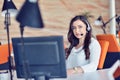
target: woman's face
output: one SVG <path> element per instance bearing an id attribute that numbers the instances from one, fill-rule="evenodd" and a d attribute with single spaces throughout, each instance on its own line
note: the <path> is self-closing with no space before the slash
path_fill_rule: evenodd
<path id="1" fill-rule="evenodd" d="M 75 37 L 79 39 L 85 37 L 86 35 L 86 31 L 87 33 L 86 28 L 85 22 L 84 24 L 81 20 L 77 20 L 73 22 L 72 27 L 73 32 Z"/>

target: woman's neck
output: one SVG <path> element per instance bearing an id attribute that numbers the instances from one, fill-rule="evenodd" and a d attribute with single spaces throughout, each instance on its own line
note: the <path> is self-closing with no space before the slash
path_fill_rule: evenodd
<path id="1" fill-rule="evenodd" d="M 85 38 L 81 38 L 80 40 L 79 38 L 79 43 L 75 48 L 77 49 L 85 44 L 84 43 Z"/>

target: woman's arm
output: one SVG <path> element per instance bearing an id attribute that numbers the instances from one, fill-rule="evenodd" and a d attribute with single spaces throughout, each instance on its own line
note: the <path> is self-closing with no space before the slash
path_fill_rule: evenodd
<path id="1" fill-rule="evenodd" d="M 84 72 L 91 72 L 97 70 L 97 67 L 99 63 L 100 54 L 101 52 L 101 47 L 98 41 L 94 39 L 93 39 L 91 43 L 89 49 L 90 47 L 90 60 L 89 64 L 82 66 L 80 67 L 82 68 Z"/>

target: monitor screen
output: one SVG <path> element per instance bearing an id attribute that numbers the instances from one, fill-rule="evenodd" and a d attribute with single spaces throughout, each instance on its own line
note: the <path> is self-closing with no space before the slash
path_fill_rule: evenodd
<path id="1" fill-rule="evenodd" d="M 25 76 L 28 75 L 30 79 L 32 77 L 33 77 L 37 75 L 37 76 L 42 75 L 47 76 L 49 78 L 66 78 L 66 71 L 65 58 L 65 54 L 63 42 L 63 37 L 61 36 L 45 36 L 43 37 L 25 37 L 23 38 L 24 46 L 23 45 L 21 41 L 21 38 L 17 37 L 16 38 L 12 38 L 13 52 L 14 53 L 16 69 L 18 79 L 19 78 L 25 78 Z M 27 73 L 26 75 L 25 74 L 26 73 Z M 28 70 L 25 70 L 26 69 Z"/>

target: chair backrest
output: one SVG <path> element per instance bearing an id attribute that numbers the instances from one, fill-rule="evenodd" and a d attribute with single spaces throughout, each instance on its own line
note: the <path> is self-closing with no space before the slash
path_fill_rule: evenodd
<path id="1" fill-rule="evenodd" d="M 98 67 L 98 69 L 103 69 L 103 67 L 105 60 L 108 48 L 109 44 L 109 42 L 104 40 L 98 40 L 100 44 L 101 48 L 101 53 L 99 62 Z"/>
<path id="2" fill-rule="evenodd" d="M 0 45 L 0 64 L 2 64 L 8 62 L 9 53 L 8 50 L 8 44 L 2 44 L 4 45 Z M 10 51 L 12 51 L 12 44 L 10 44 Z"/>
<path id="3" fill-rule="evenodd" d="M 120 52 L 120 48 L 119 43 L 118 43 L 116 38 L 115 35 L 111 34 L 98 34 L 100 35 L 96 35 L 97 40 L 104 40 L 109 41 L 108 53 L 109 52 Z"/>

